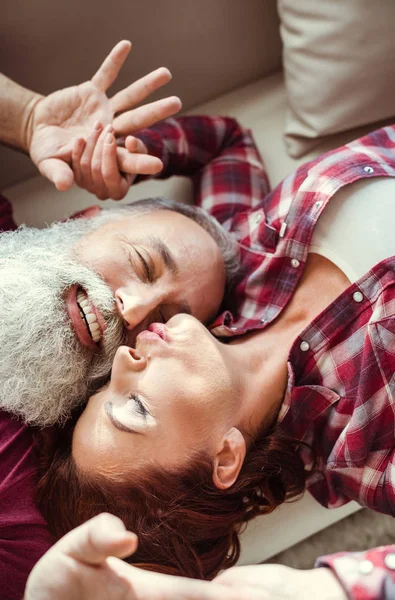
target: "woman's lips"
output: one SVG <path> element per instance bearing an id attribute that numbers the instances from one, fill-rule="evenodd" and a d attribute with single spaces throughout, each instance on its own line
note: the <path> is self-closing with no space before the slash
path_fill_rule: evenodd
<path id="1" fill-rule="evenodd" d="M 152 332 L 158 335 L 163 341 L 167 342 L 169 341 L 168 334 L 168 330 L 166 326 L 162 323 L 153 323 L 148 327 L 148 331 Z"/>
<path id="2" fill-rule="evenodd" d="M 144 330 L 137 335 L 136 341 L 141 340 L 145 340 L 158 343 L 164 343 L 164 341 L 162 337 L 157 333 L 153 331 L 148 330 Z"/>
<path id="3" fill-rule="evenodd" d="M 166 344 L 169 342 L 168 330 L 164 324 L 158 323 L 152 323 L 147 329 L 139 333 L 136 340 L 146 340 L 152 342 Z"/>

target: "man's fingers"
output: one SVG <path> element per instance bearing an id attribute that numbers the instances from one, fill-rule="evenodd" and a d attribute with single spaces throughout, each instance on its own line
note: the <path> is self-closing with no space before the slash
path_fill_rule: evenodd
<path id="1" fill-rule="evenodd" d="M 102 513 L 67 534 L 55 545 L 56 549 L 81 562 L 92 565 L 97 565 L 102 563 L 110 556 L 114 556 L 120 558 L 124 558 L 132 554 L 137 549 L 137 536 L 126 530 L 121 520 L 113 515 L 106 513 Z"/>
<path id="2" fill-rule="evenodd" d="M 114 129 L 117 135 L 126 135 L 150 126 L 157 122 L 167 118 L 177 113 L 182 108 L 181 100 L 177 97 L 171 97 L 162 99 L 137 108 L 121 114 L 114 119 L 113 124 Z"/>
<path id="3" fill-rule="evenodd" d="M 43 160 L 39 163 L 38 167 L 41 174 L 52 182 L 59 191 L 65 191 L 71 188 L 74 182 L 74 177 L 73 172 L 69 166 L 63 160 L 52 158 Z"/>
<path id="4" fill-rule="evenodd" d="M 132 154 L 123 148 L 118 148 L 117 154 L 118 156 L 118 160 L 119 170 L 130 175 L 154 175 L 160 172 L 163 167 L 162 161 L 156 157 L 144 154 Z"/>
<path id="5" fill-rule="evenodd" d="M 144 100 L 155 91 L 170 81 L 172 77 L 170 71 L 163 67 L 161 67 L 143 77 L 136 81 L 126 88 L 114 95 L 110 102 L 111 107 L 114 113 L 122 112 L 132 108 Z"/>
<path id="6" fill-rule="evenodd" d="M 113 48 L 91 80 L 94 85 L 104 92 L 113 84 L 119 73 L 131 49 L 131 42 L 126 40 L 121 41 Z"/>

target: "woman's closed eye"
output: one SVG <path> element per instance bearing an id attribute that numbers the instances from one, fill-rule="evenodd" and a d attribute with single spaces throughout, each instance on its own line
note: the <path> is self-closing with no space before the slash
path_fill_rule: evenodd
<path id="1" fill-rule="evenodd" d="M 129 399 L 133 404 L 133 410 L 137 413 L 145 418 L 147 417 L 148 412 L 145 407 L 140 398 L 136 395 L 132 393 L 129 397 Z"/>

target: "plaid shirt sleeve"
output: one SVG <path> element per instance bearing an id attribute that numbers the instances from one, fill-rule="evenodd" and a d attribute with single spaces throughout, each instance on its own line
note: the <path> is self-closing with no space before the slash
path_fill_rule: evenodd
<path id="1" fill-rule="evenodd" d="M 150 154 L 157 156 L 164 162 L 164 168 L 157 178 L 167 178 L 173 175 L 186 176 L 192 178 L 194 186 L 194 201 L 211 214 L 226 227 L 225 222 L 237 213 L 247 211 L 259 206 L 269 190 L 269 183 L 263 163 L 250 132 L 241 128 L 237 121 L 232 118 L 200 116 L 188 116 L 164 121 L 140 133 L 139 137 L 146 145 Z"/>
<path id="2" fill-rule="evenodd" d="M 351 553 L 342 552 L 327 556 L 320 557 L 316 562 L 316 567 L 328 567 L 333 571 L 344 588 L 350 600 L 395 600 L 395 544 L 372 549 L 365 552 Z"/>

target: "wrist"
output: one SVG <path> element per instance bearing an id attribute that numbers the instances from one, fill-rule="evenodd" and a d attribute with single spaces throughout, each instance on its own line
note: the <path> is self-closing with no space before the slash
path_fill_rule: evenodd
<path id="1" fill-rule="evenodd" d="M 27 152 L 29 151 L 33 128 L 33 117 L 35 108 L 42 97 L 40 94 L 24 88 L 4 75 L 0 73 L 0 141 L 10 146 Z"/>
<path id="2" fill-rule="evenodd" d="M 19 138 L 19 146 L 21 150 L 30 154 L 31 139 L 33 135 L 35 122 L 35 116 L 37 108 L 41 100 L 45 97 L 37 93 L 31 92 L 31 96 L 28 100 L 24 108 L 22 117 L 21 122 L 21 126 Z"/>
<path id="3" fill-rule="evenodd" d="M 339 581 L 335 573 L 330 568 L 324 567 L 318 567 L 310 571 L 311 574 L 310 581 L 314 595 L 310 597 L 320 598 L 323 600 L 347 600 L 348 596 L 345 590 Z"/>

